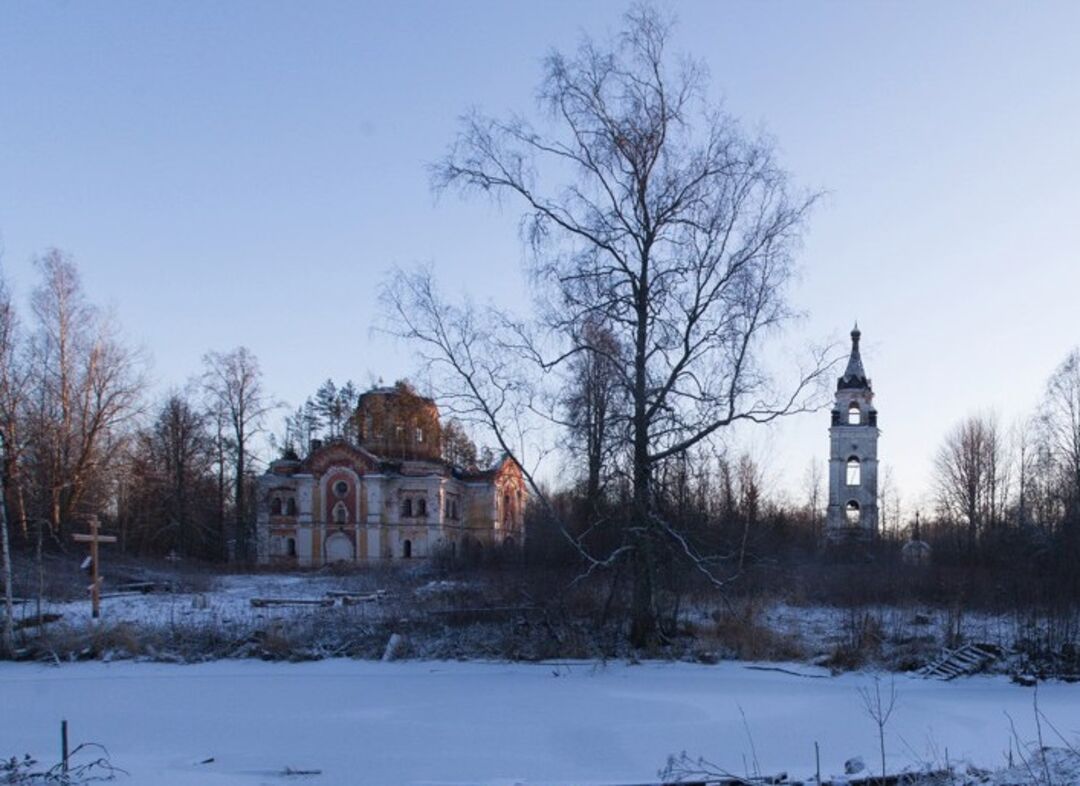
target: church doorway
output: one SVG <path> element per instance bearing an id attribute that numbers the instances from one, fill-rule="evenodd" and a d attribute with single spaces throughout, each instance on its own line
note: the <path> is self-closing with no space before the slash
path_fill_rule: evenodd
<path id="1" fill-rule="evenodd" d="M 329 563 L 343 561 L 352 561 L 354 557 L 354 551 L 352 541 L 344 534 L 340 533 L 336 533 L 328 537 L 325 546 L 326 562 Z"/>

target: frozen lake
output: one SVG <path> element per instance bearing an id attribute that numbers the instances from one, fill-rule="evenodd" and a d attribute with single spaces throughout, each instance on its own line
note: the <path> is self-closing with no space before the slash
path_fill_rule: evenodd
<path id="1" fill-rule="evenodd" d="M 96 741 L 108 747 L 114 763 L 132 773 L 120 782 L 163 785 L 316 783 L 321 784 L 611 784 L 652 781 L 670 753 L 701 754 L 742 775 L 753 758 L 747 726 L 762 773 L 812 774 L 814 740 L 821 744 L 823 773 L 841 772 L 844 759 L 861 754 L 871 766 L 876 761 L 877 735 L 863 708 L 857 689 L 872 682 L 866 673 L 816 679 L 748 668 L 745 664 L 544 665 L 422 662 L 381 663 L 332 660 L 297 664 L 227 661 L 187 666 L 124 662 L 63 665 L 0 664 L 0 757 L 30 753 L 51 764 L 58 758 L 59 719 L 68 718 L 73 742 Z M 1002 764 L 1010 745 L 1009 712 L 1023 737 L 1033 738 L 1032 689 L 1012 685 L 1003 678 L 979 677 L 947 683 L 897 676 L 898 703 L 887 739 L 891 768 L 945 756 L 991 766 Z M 1070 740 L 1080 731 L 1080 685 L 1048 684 L 1039 688 L 1039 707 Z M 319 777 L 283 778 L 284 768 L 323 770 Z"/>

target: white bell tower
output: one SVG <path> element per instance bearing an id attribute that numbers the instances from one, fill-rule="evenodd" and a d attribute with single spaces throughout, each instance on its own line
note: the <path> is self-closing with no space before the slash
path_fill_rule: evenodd
<path id="1" fill-rule="evenodd" d="M 838 380 L 830 430 L 829 501 L 826 518 L 826 534 L 830 542 L 860 541 L 871 540 L 878 535 L 877 445 L 878 441 L 877 411 L 873 406 L 873 391 L 862 364 L 859 345 L 861 335 L 857 323 L 851 333 L 852 349 L 845 372 Z"/>

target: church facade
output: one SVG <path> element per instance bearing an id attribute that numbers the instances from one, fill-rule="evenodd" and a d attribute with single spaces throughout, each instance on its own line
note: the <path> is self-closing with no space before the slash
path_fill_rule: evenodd
<path id="1" fill-rule="evenodd" d="M 859 344 L 861 336 L 857 323 L 851 333 L 851 352 L 844 374 L 838 379 L 834 405 L 831 414 L 829 476 L 829 499 L 826 517 L 826 537 L 830 543 L 873 540 L 878 533 L 878 413 L 873 404 L 873 389 L 862 363 Z"/>
<path id="2" fill-rule="evenodd" d="M 527 492 L 519 466 L 507 457 L 486 468 L 454 466 L 442 458 L 442 431 L 437 406 L 401 382 L 395 387 L 373 389 L 361 395 L 355 412 L 357 440 L 312 441 L 307 457 L 290 456 L 273 462 L 258 482 L 257 561 L 264 565 L 315 567 L 336 562 L 359 563 L 430 558 L 441 551 L 453 555 L 497 547 L 513 548 L 522 546 Z"/>

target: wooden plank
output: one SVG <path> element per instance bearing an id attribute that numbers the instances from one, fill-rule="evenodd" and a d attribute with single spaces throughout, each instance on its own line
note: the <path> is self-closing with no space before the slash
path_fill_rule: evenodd
<path id="1" fill-rule="evenodd" d="M 293 606 L 306 606 L 329 607 L 333 606 L 335 602 L 333 598 L 305 599 L 271 598 L 252 598 L 250 602 L 253 607 L 261 608 L 268 607 Z"/>
<path id="2" fill-rule="evenodd" d="M 86 543 L 115 543 L 119 540 L 116 536 L 96 535 L 76 533 L 71 536 L 75 542 Z"/>

